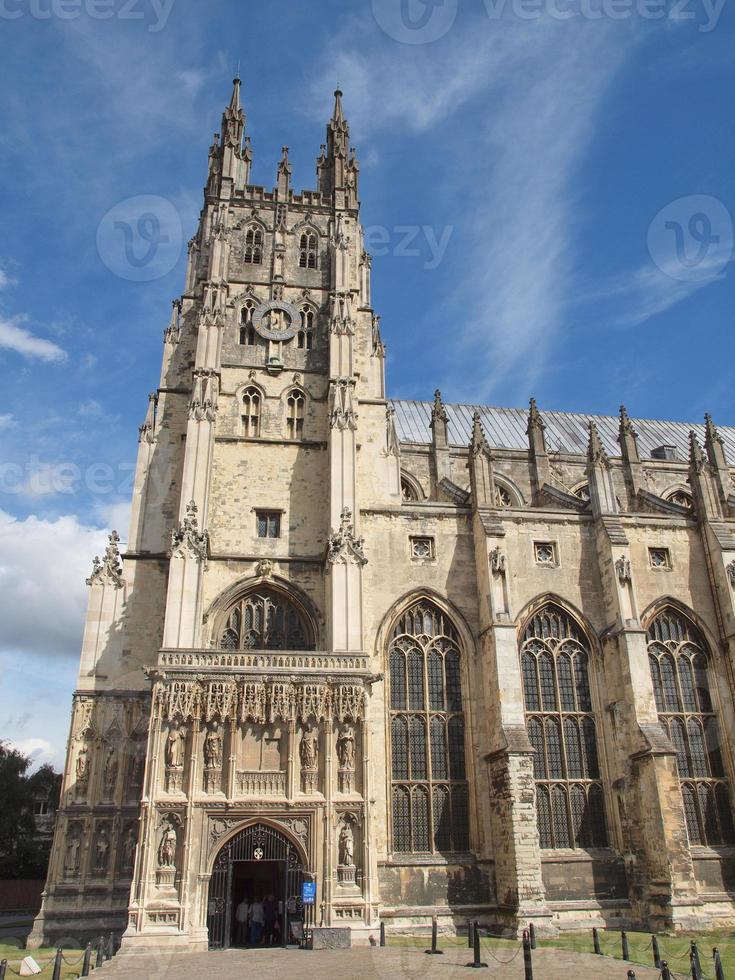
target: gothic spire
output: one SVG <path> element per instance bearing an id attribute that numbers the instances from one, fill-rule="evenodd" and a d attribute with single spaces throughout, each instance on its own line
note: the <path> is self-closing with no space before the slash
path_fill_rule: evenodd
<path id="1" fill-rule="evenodd" d="M 282 146 L 282 157 L 279 163 L 277 173 L 277 183 L 279 199 L 285 199 L 288 194 L 292 172 L 292 168 L 289 159 L 289 150 L 288 146 Z"/>
<path id="2" fill-rule="evenodd" d="M 689 460 L 690 470 L 696 473 L 701 473 L 705 468 L 707 464 L 707 460 L 701 445 L 694 430 L 690 430 L 689 436 L 690 448 Z"/>
<path id="3" fill-rule="evenodd" d="M 481 422 L 481 418 L 479 412 L 475 411 L 473 415 L 473 423 L 472 436 L 470 446 L 470 451 L 475 455 L 484 450 L 489 452 L 489 448 Z"/>
<path id="4" fill-rule="evenodd" d="M 627 489 L 631 499 L 631 508 L 634 504 L 638 491 L 643 487 L 643 470 L 640 460 L 637 441 L 637 433 L 624 405 L 620 405 L 620 422 L 618 436 L 618 442 L 621 448 L 621 452 Z"/>
<path id="5" fill-rule="evenodd" d="M 629 416 L 625 405 L 621 405 L 619 410 L 620 414 L 619 439 L 617 440 L 620 442 L 627 436 L 637 437 L 637 433 Z"/>
<path id="6" fill-rule="evenodd" d="M 223 146 L 232 146 L 239 152 L 241 148 L 245 119 L 240 103 L 240 88 L 241 82 L 238 75 L 233 80 L 233 90 L 229 104 L 223 113 L 221 131 Z"/>
<path id="7" fill-rule="evenodd" d="M 705 417 L 705 446 L 709 460 L 713 468 L 715 480 L 720 498 L 727 514 L 732 507 L 733 485 L 729 467 L 725 453 L 724 442 L 713 421 L 711 415 L 707 413 Z"/>
<path id="8" fill-rule="evenodd" d="M 349 137 L 349 127 L 342 104 L 342 91 L 338 88 L 334 94 L 335 99 L 334 108 L 326 130 L 326 145 L 322 147 L 322 152 L 317 161 L 317 175 L 319 190 L 326 196 L 333 196 L 335 206 L 339 208 L 353 208 L 357 206 L 357 186 L 359 174 L 359 165 L 354 150 L 350 154 Z"/>
<path id="9" fill-rule="evenodd" d="M 529 408 L 527 428 L 527 434 L 530 434 L 532 430 L 540 430 L 542 433 L 545 428 L 545 424 L 538 409 L 536 399 L 531 397 L 529 404 Z"/>
<path id="10" fill-rule="evenodd" d="M 609 459 L 603 445 L 596 425 L 594 421 L 590 420 L 588 424 L 589 433 L 588 454 L 587 452 L 588 461 L 592 464 L 598 464 L 609 467 Z"/>
<path id="11" fill-rule="evenodd" d="M 339 126 L 343 125 L 346 131 L 348 132 L 347 124 L 342 105 L 342 98 L 343 92 L 338 88 L 334 91 L 335 103 L 331 121 L 332 125 Z"/>

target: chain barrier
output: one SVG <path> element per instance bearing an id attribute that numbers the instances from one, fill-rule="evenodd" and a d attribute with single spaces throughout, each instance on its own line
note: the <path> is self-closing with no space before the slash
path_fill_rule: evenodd
<path id="1" fill-rule="evenodd" d="M 84 950 L 78 959 L 72 961 L 68 959 L 64 956 L 62 951 L 62 959 L 64 963 L 68 966 L 72 967 L 76 966 L 83 961 L 85 954 Z"/>
<path id="2" fill-rule="evenodd" d="M 502 965 L 508 965 L 514 961 L 523 950 L 522 942 L 512 956 L 508 960 L 504 960 L 494 954 L 491 948 L 487 947 L 485 951 L 497 962 Z"/>

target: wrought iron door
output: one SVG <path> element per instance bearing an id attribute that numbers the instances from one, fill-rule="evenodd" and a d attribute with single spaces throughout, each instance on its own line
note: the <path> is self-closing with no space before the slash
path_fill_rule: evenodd
<path id="1" fill-rule="evenodd" d="M 207 922 L 209 934 L 209 945 L 213 948 L 227 948 L 230 942 L 233 863 L 238 862 L 278 862 L 281 868 L 281 878 L 283 893 L 277 897 L 283 902 L 284 916 L 288 897 L 301 896 L 302 884 L 305 873 L 300 855 L 295 845 L 286 835 L 265 824 L 258 823 L 246 827 L 227 842 L 217 855 L 209 885 Z M 313 913 L 311 909 L 304 910 L 310 920 Z M 287 923 L 283 922 L 283 935 L 287 935 Z"/>

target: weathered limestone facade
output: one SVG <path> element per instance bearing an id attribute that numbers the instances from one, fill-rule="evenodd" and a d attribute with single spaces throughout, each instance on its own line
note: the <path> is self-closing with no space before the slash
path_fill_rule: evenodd
<path id="1" fill-rule="evenodd" d="M 318 190 L 294 193 L 286 148 L 273 191 L 249 184 L 250 156 L 237 82 L 212 147 L 200 227 L 190 243 L 186 285 L 165 331 L 162 374 L 141 429 L 131 528 L 124 556 L 114 534 L 104 559 L 95 561 L 53 858 L 34 940 L 124 930 L 124 946 L 228 944 L 234 861 L 284 860 L 284 896 L 310 876 L 318 887 L 312 922 L 350 926 L 357 937 L 438 914 L 448 927 L 475 918 L 513 931 L 531 920 L 546 930 L 590 923 L 634 923 L 654 928 L 733 922 L 735 856 L 729 787 L 735 777 L 733 693 L 735 657 L 735 501 L 726 451 L 735 460 L 735 430 L 662 423 L 566 415 L 445 404 L 389 401 L 384 384 L 385 350 L 370 295 L 371 266 L 359 225 L 358 168 L 338 93 L 317 168 Z"/>

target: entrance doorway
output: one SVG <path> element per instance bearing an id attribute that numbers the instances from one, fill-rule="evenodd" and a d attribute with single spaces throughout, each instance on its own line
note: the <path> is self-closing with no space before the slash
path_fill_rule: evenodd
<path id="1" fill-rule="evenodd" d="M 242 899 L 264 898 L 272 893 L 279 918 L 279 940 L 284 941 L 292 936 L 292 926 L 305 916 L 300 900 L 305 873 L 300 852 L 293 841 L 284 833 L 260 822 L 246 827 L 223 845 L 215 860 L 209 885 L 207 922 L 210 948 L 225 948 L 242 943 L 244 936 L 237 928 L 236 909 Z M 313 907 L 307 907 L 305 924 L 310 924 L 313 914 Z"/>
<path id="2" fill-rule="evenodd" d="M 276 861 L 233 861 L 230 899 L 231 919 L 229 946 L 243 946 L 263 944 L 281 944 L 280 930 L 283 924 L 283 908 L 285 885 L 282 862 Z M 237 916 L 238 907 L 244 900 L 249 907 L 254 902 L 260 902 L 264 907 L 264 928 L 256 930 L 255 936 L 247 923 L 239 923 Z"/>

